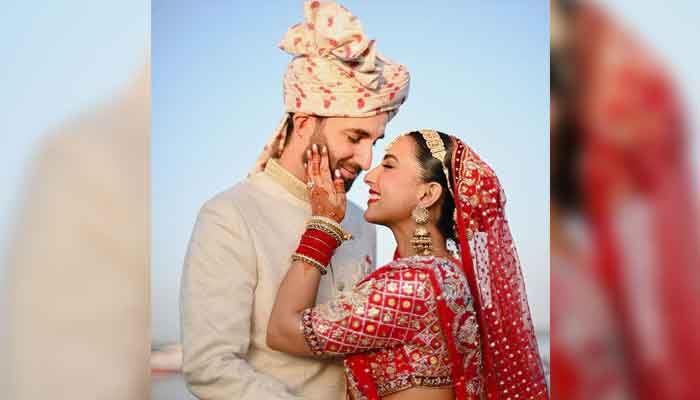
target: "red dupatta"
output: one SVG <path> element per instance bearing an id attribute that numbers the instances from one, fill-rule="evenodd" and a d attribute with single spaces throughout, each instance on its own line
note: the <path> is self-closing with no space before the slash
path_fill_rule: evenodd
<path id="1" fill-rule="evenodd" d="M 548 394 L 543 369 L 532 322 L 519 260 L 504 212 L 505 194 L 493 170 L 470 148 L 457 138 L 453 138 L 455 145 L 450 173 L 453 184 L 456 211 L 455 215 L 463 268 L 474 298 L 481 336 L 485 393 L 486 399 L 548 399 Z"/>

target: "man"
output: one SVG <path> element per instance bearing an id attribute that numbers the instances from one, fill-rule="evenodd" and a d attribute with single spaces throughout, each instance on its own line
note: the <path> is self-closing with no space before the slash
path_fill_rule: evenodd
<path id="1" fill-rule="evenodd" d="M 278 287 L 290 264 L 290 259 L 311 212 L 304 174 L 305 154 L 310 145 L 327 146 L 332 169 L 339 169 L 348 190 L 361 170 L 370 168 L 373 144 L 383 137 L 386 123 L 395 115 L 408 94 L 409 76 L 405 67 L 386 60 L 378 53 L 374 41 L 366 39 L 359 22 L 348 10 L 336 4 L 313 1 L 304 5 L 306 21 L 289 29 L 279 47 L 294 56 L 284 77 L 284 97 L 287 113 L 256 165 L 256 169 L 241 183 L 207 201 L 200 211 L 191 239 L 184 267 L 182 286 L 183 371 L 189 388 L 197 397 L 209 399 L 342 399 L 345 393 L 341 363 L 334 361 L 320 361 L 287 355 L 269 349 L 266 344 L 266 326 Z M 321 281 L 317 302 L 324 302 L 352 286 L 374 267 L 375 229 L 363 221 L 361 208 L 350 203 L 342 226 L 355 237 L 338 250 L 332 260 L 332 270 Z"/>

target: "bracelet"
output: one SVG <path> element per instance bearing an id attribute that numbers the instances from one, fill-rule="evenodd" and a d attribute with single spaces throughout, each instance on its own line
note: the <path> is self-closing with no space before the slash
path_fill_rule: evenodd
<path id="1" fill-rule="evenodd" d="M 308 221 L 310 222 L 328 226 L 330 228 L 335 230 L 341 237 L 344 241 L 352 239 L 352 234 L 344 230 L 340 224 L 334 220 L 326 217 L 320 216 L 314 216 Z"/>
<path id="2" fill-rule="evenodd" d="M 352 235 L 344 230 L 337 222 L 325 217 L 317 216 L 313 216 L 306 224 L 306 229 L 300 240 L 298 247 L 292 256 L 292 261 L 301 261 L 311 265 L 319 271 L 324 276 L 327 272 L 327 266 L 329 265 L 335 249 L 343 243 L 343 241 L 352 239 Z"/>
<path id="3" fill-rule="evenodd" d="M 323 275 L 327 274 L 327 272 L 326 267 L 314 259 L 301 254 L 295 253 L 292 256 L 292 260 L 295 261 L 301 261 L 311 265 L 318 270 L 321 275 Z"/>
<path id="4" fill-rule="evenodd" d="M 294 254 L 293 252 L 292 260 L 297 261 L 302 261 L 313 266 L 324 276 L 327 272 L 327 268 L 335 250 L 339 245 L 338 237 L 324 230 L 307 227 Z"/>
<path id="5" fill-rule="evenodd" d="M 312 222 L 308 222 L 306 226 L 308 230 L 314 230 L 318 232 L 322 232 L 328 235 L 334 239 L 336 247 L 340 245 L 343 240 L 341 235 L 335 230 L 325 225 Z"/>
<path id="6" fill-rule="evenodd" d="M 341 225 L 337 222 L 329 218 L 321 216 L 312 216 L 307 223 L 307 228 L 313 227 L 315 229 L 323 230 L 330 234 L 339 239 L 339 245 L 344 241 L 351 240 L 352 238 L 352 234 L 344 230 Z"/>

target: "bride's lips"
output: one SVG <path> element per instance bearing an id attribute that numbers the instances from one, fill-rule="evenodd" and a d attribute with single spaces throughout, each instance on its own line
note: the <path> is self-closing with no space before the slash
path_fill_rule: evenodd
<path id="1" fill-rule="evenodd" d="M 368 202 L 367 200 L 368 205 L 375 202 L 379 201 L 381 197 L 379 192 L 376 191 L 372 189 L 370 189 L 369 192 L 369 197 Z"/>

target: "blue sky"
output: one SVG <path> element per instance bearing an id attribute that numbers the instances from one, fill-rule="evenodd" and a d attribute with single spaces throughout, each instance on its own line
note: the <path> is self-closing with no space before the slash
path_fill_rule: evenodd
<path id="1" fill-rule="evenodd" d="M 29 168 L 43 142 L 55 132 L 59 125 L 112 99 L 116 91 L 147 63 L 150 40 L 150 9 L 147 2 L 140 0 L 124 0 L 117 2 L 97 2 L 82 0 L 64 0 L 59 2 L 4 2 L 0 19 L 0 142 L 0 157 L 2 164 L 0 171 L 0 262 L 0 287 L 4 286 L 4 276 L 7 247 L 11 241 L 8 237 L 19 221 L 16 217 Z"/>
<path id="2" fill-rule="evenodd" d="M 0 190 L 0 239 L 4 239 L 12 213 L 17 209 L 16 198 L 28 165 L 42 140 L 51 134 L 57 125 L 107 99 L 147 61 L 150 21 L 150 11 L 147 4 L 140 0 L 125 0 L 118 2 L 91 2 L 83 0 L 65 0 L 60 2 L 47 2 L 40 5 L 30 2 L 7 2 L 3 6 L 0 28 L 0 89 L 0 144 L 3 166 L 0 170 L 0 183 L 11 190 Z"/>
<path id="3" fill-rule="evenodd" d="M 526 273 L 535 320 L 541 327 L 548 327 L 548 122 L 548 2 L 501 1 L 497 2 L 458 1 L 433 3 L 396 1 L 344 1 L 344 5 L 360 18 L 366 33 L 377 40 L 380 52 L 408 67 L 413 77 L 408 100 L 386 130 L 387 139 L 379 143 L 373 156 L 376 163 L 386 145 L 394 136 L 409 129 L 432 128 L 458 135 L 479 152 L 497 170 L 510 200 L 507 212 Z M 171 323 L 178 320 L 176 302 L 182 263 L 197 210 L 205 200 L 243 179 L 283 113 L 281 78 L 291 57 L 275 47 L 289 26 L 303 20 L 301 2 L 196 2 L 192 1 L 153 1 L 152 44 L 153 113 L 152 152 L 152 276 L 155 341 L 178 340 Z M 395 246 L 390 231 L 379 227 L 378 261 L 388 262 Z M 348 196 L 363 208 L 366 204 L 366 186 L 356 183 Z"/>

